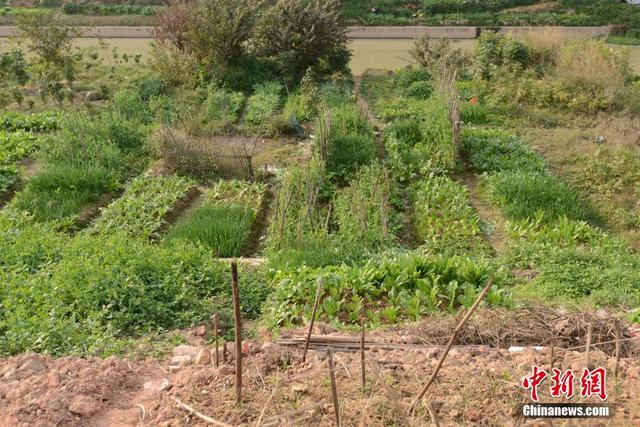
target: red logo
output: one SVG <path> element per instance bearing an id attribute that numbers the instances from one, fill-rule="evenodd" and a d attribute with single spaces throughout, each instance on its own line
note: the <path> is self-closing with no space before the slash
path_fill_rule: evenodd
<path id="1" fill-rule="evenodd" d="M 580 378 L 580 397 L 587 397 L 596 396 L 603 401 L 607 399 L 606 382 L 606 370 L 601 367 L 592 370 L 584 369 Z M 550 395 L 555 398 L 564 397 L 570 400 L 574 395 L 574 384 L 575 376 L 571 369 L 563 371 L 554 367 L 550 387 Z M 542 384 L 549 375 L 545 370 L 541 369 L 537 366 L 533 366 L 532 375 L 522 378 L 522 385 L 525 389 L 530 390 L 531 399 L 535 402 L 539 401 L 538 387 Z"/>

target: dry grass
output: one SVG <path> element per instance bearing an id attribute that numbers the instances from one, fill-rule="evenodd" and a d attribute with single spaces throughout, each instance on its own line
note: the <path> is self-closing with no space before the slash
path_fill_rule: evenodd
<path id="1" fill-rule="evenodd" d="M 629 71 L 628 53 L 618 50 L 613 50 L 600 41 L 585 39 L 574 39 L 566 42 L 558 54 L 557 65 L 557 77 L 570 87 L 579 87 L 603 91 L 609 98 L 624 90 L 625 78 Z"/>
<path id="2" fill-rule="evenodd" d="M 559 5 L 559 1 L 552 1 L 550 2 L 540 3 L 527 6 L 520 6 L 512 8 L 502 10 L 502 12 L 507 13 L 534 13 L 549 12 L 555 9 Z"/>

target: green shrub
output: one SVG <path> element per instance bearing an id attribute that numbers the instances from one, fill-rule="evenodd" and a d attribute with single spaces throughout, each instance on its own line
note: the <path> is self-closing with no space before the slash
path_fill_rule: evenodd
<path id="1" fill-rule="evenodd" d="M 223 131 L 227 131 L 231 130 L 238 120 L 240 114 L 244 106 L 245 98 L 243 94 L 239 92 L 231 92 L 224 89 L 213 88 L 205 101 L 203 108 L 203 115 L 202 119 L 207 129 L 215 132 L 216 130 Z"/>
<path id="2" fill-rule="evenodd" d="M 575 190 L 555 176 L 544 173 L 515 171 L 513 172 L 503 172 L 488 176 L 483 183 L 488 187 L 490 199 L 500 207 L 506 217 L 514 220 L 523 219 L 532 219 L 539 217 L 545 221 L 551 221 L 564 217 L 577 220 L 587 219 L 591 215 Z"/>
<path id="3" fill-rule="evenodd" d="M 363 112 L 355 105 L 348 104 L 329 111 L 329 129 L 324 129 L 326 119 L 321 119 L 316 127 L 318 131 L 316 138 L 319 144 L 326 140 L 326 166 L 328 174 L 341 178 L 351 177 L 359 167 L 368 164 L 376 158 L 377 148 L 372 128 Z M 328 137 L 325 137 L 324 133 L 328 133 Z"/>
<path id="4" fill-rule="evenodd" d="M 98 167 L 92 167 L 86 168 L 59 164 L 61 165 L 51 165 L 34 176 L 29 180 L 24 190 L 18 193 L 12 203 L 15 207 L 30 212 L 36 221 L 67 221 L 71 220 L 84 209 L 96 202 L 104 195 L 115 191 L 120 187 L 119 177 L 110 170 Z"/>
<path id="5" fill-rule="evenodd" d="M 185 178 L 174 176 L 155 176 L 143 175 L 138 177 L 131 182 L 122 196 L 103 209 L 102 214 L 88 231 L 101 234 L 108 234 L 121 231 L 133 237 L 148 238 L 157 237 L 158 233 L 165 224 L 165 218 L 172 210 L 175 203 L 186 195 L 189 190 L 194 186 L 193 182 Z"/>
<path id="6" fill-rule="evenodd" d="M 283 116 L 287 119 L 295 118 L 297 121 L 302 123 L 311 121 L 317 114 L 317 93 L 313 90 L 298 90 L 288 97 L 283 110 Z"/>
<path id="7" fill-rule="evenodd" d="M 433 92 L 433 86 L 428 82 L 421 81 L 419 82 L 414 82 L 407 88 L 405 92 L 406 96 L 420 100 L 425 100 L 429 98 Z"/>
<path id="8" fill-rule="evenodd" d="M 479 217 L 470 203 L 468 191 L 466 187 L 444 176 L 429 175 L 414 185 L 412 189 L 413 209 L 413 219 L 415 226 L 415 233 L 420 241 L 429 252 L 461 255 L 490 255 L 492 250 L 484 238 Z"/>
<path id="9" fill-rule="evenodd" d="M 17 168 L 13 165 L 0 165 L 0 197 L 6 191 L 12 187 L 17 183 L 19 174 Z"/>
<path id="10" fill-rule="evenodd" d="M 266 305 L 265 318 L 270 327 L 277 327 L 303 323 L 304 318 L 309 318 L 317 286 L 316 279 L 322 276 L 324 285 L 321 304 L 318 309 L 317 319 L 337 324 L 358 323 L 364 314 L 370 323 L 375 325 L 382 322 L 389 323 L 407 319 L 415 321 L 427 314 L 440 310 L 454 310 L 461 306 L 469 307 L 490 275 L 495 277 L 495 287 L 491 290 L 485 301 L 492 305 L 505 305 L 509 300 L 501 286 L 503 280 L 500 274 L 495 275 L 488 263 L 455 257 L 427 257 L 411 254 L 402 256 L 391 257 L 387 256 L 372 260 L 360 267 L 332 266 L 321 269 L 304 268 L 277 272 L 273 278 L 274 290 Z"/>
<path id="11" fill-rule="evenodd" d="M 465 129 L 462 136 L 464 150 L 471 166 L 477 172 L 521 171 L 526 172 L 543 172 L 547 169 L 544 160 L 539 154 L 526 144 L 518 136 L 499 130 Z"/>
<path id="12" fill-rule="evenodd" d="M 159 97 L 166 94 L 167 90 L 167 87 L 164 81 L 156 77 L 150 76 L 142 78 L 138 81 L 137 86 L 137 95 L 140 100 L 144 102 L 149 102 L 151 99 Z"/>
<path id="13" fill-rule="evenodd" d="M 279 83 L 271 82 L 261 84 L 254 86 L 254 92 L 249 98 L 247 102 L 247 110 L 244 119 L 247 124 L 257 126 L 263 126 L 274 116 L 275 116 L 282 106 L 281 92 L 283 88 Z"/>
<path id="14" fill-rule="evenodd" d="M 148 123 L 151 119 L 151 115 L 149 114 L 148 105 L 142 101 L 137 92 L 133 90 L 123 90 L 116 93 L 113 98 L 113 104 L 116 111 L 127 119 L 129 120 L 136 119 L 144 123 Z"/>

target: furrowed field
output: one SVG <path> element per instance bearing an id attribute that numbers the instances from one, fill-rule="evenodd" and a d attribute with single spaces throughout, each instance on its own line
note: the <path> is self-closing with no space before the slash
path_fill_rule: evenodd
<path id="1" fill-rule="evenodd" d="M 370 70 L 360 77 L 350 75 L 344 14 L 339 2 L 282 0 L 271 6 L 250 1 L 207 0 L 192 7 L 112 6 L 123 13 L 160 14 L 150 59 L 116 54 L 106 61 L 95 51 L 72 48 L 73 29 L 55 14 L 35 14 L 20 23 L 27 47 L 0 54 L 0 352 L 0 374 L 13 388 L 43 380 L 52 391 L 73 377 L 73 391 L 47 407 L 0 387 L 0 414 L 12 423 L 42 421 L 56 425 L 109 425 L 108 418 L 124 425 L 201 422 L 178 409 L 170 398 L 179 398 L 230 424 L 273 422 L 283 408 L 296 412 L 290 423 L 333 423 L 333 411 L 321 406 L 326 387 L 320 349 L 312 347 L 314 361 L 300 364 L 296 347 L 275 347 L 274 339 L 288 340 L 315 319 L 314 336 L 359 331 L 398 345 L 436 345 L 431 357 L 370 351 L 369 379 L 358 389 L 349 372 L 355 360 L 343 355 L 344 425 L 425 425 L 435 418 L 427 401 L 414 417 L 405 412 L 433 368 L 431 361 L 490 280 L 493 285 L 459 339 L 472 356 L 453 356 L 462 371 L 446 371 L 443 388 L 487 365 L 494 369 L 472 390 L 456 384 L 467 400 L 489 398 L 487 413 L 480 416 L 450 400 L 451 389 L 432 389 L 433 397 L 444 402 L 434 411 L 451 424 L 484 422 L 499 426 L 512 418 L 505 408 L 525 399 L 526 391 L 513 386 L 536 357 L 533 352 L 500 361 L 509 345 L 542 345 L 562 349 L 567 367 L 582 357 L 573 351 L 587 340 L 609 344 L 592 355 L 600 364 L 614 364 L 614 341 L 624 338 L 622 366 L 616 358 L 616 422 L 638 421 L 638 396 L 631 393 L 640 378 L 633 329 L 640 321 L 640 258 L 637 241 L 640 224 L 640 120 L 640 77 L 633 72 L 625 50 L 612 50 L 601 40 L 566 38 L 552 32 L 519 37 L 483 31 L 472 54 L 451 47 L 447 41 L 424 38 L 415 41 L 411 65 L 394 71 Z M 241 310 L 249 371 L 248 394 L 239 408 L 231 406 L 230 373 L 188 367 L 212 364 L 212 315 L 218 315 L 220 340 L 235 340 L 230 260 L 238 260 Z M 82 395 L 96 404 L 93 411 L 73 410 L 73 402 L 96 374 L 98 387 L 128 390 L 114 399 L 92 388 Z M 151 407 L 139 391 L 142 382 L 160 380 L 163 371 L 176 384 L 162 387 Z M 67 3 L 64 12 L 102 14 L 107 6 Z M 85 374 L 59 373 L 57 383 L 43 371 L 67 362 Z M 34 376 L 20 374 L 26 356 L 45 366 Z M 161 366 L 170 350 L 190 361 Z M 105 369 L 128 374 L 135 380 L 102 377 Z M 142 405 L 144 413 L 125 413 L 134 403 Z M 192 345 L 207 353 L 178 354 Z M 293 383 L 278 392 L 285 375 Z M 137 365 L 125 368 L 124 356 Z"/>

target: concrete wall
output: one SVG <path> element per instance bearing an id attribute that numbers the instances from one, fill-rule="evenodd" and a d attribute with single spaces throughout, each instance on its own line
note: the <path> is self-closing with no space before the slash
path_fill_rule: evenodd
<path id="1" fill-rule="evenodd" d="M 610 32 L 610 27 L 497 27 L 493 29 L 482 29 L 478 27 L 436 27 L 414 26 L 401 27 L 383 26 L 374 27 L 358 26 L 349 27 L 349 37 L 353 39 L 414 39 L 426 34 L 430 37 L 435 38 L 462 39 L 475 39 L 482 31 L 495 30 L 503 33 L 524 34 L 531 31 L 542 31 L 547 28 L 558 28 L 569 36 L 581 36 L 586 37 L 607 36 Z M 99 26 L 100 27 L 79 27 L 83 37 L 126 38 L 153 38 L 152 27 Z M 0 37 L 10 37 L 19 35 L 15 26 L 0 26 Z"/>
<path id="2" fill-rule="evenodd" d="M 382 26 L 371 27 L 363 26 L 353 26 L 349 28 L 349 37 L 353 39 L 415 39 L 425 35 L 434 38 L 463 39 L 474 39 L 479 35 L 479 31 L 477 27 L 441 27 L 409 26 L 404 27 Z"/>
<path id="3" fill-rule="evenodd" d="M 603 26 L 599 27 L 501 27 L 496 30 L 502 34 L 511 33 L 518 36 L 520 35 L 524 35 L 531 32 L 539 32 L 551 29 L 555 31 L 558 30 L 569 37 L 593 37 L 608 36 L 611 31 L 611 26 Z M 487 31 L 486 27 L 483 31 Z"/>

